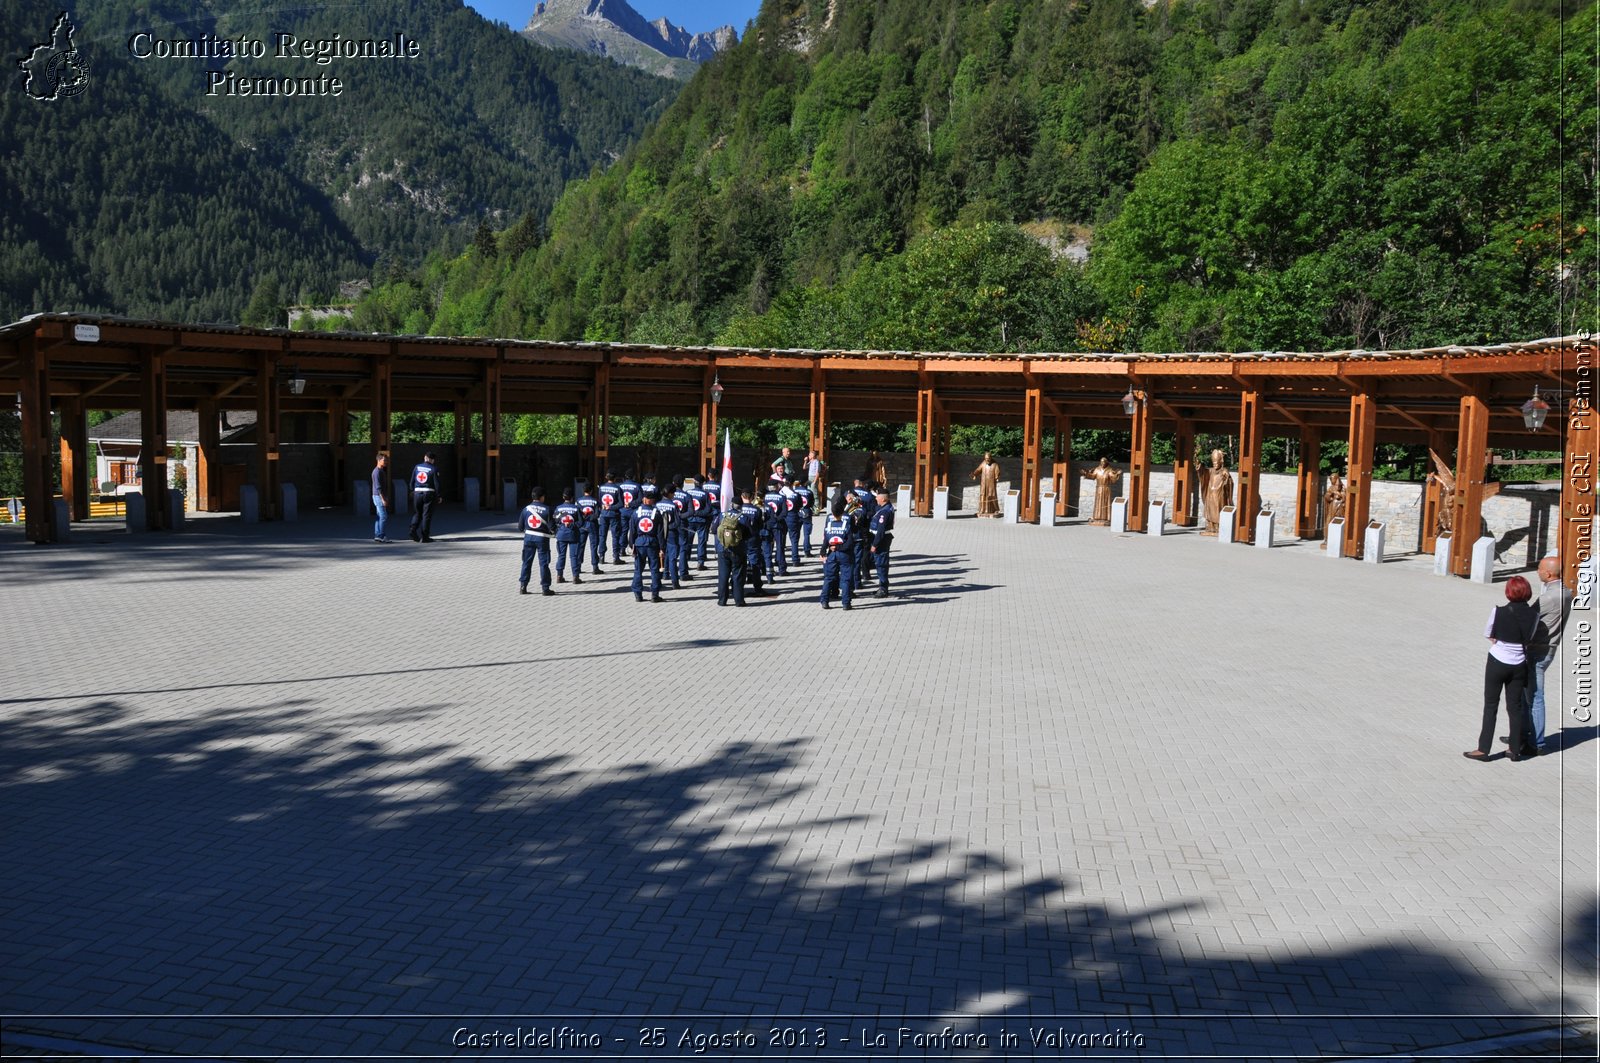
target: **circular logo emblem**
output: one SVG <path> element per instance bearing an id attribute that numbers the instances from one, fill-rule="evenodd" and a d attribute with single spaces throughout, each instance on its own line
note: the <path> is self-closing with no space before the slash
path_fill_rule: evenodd
<path id="1" fill-rule="evenodd" d="M 527 524 L 530 529 L 536 530 L 542 527 L 542 521 L 540 517 L 537 513 L 531 513 L 528 517 Z"/>
<path id="2" fill-rule="evenodd" d="M 638 527 L 640 532 L 645 533 L 649 533 L 653 531 L 654 526 L 654 522 L 650 517 L 645 517 L 639 520 Z"/>
<path id="3" fill-rule="evenodd" d="M 425 485 L 428 481 L 428 474 L 422 470 L 416 473 L 416 483 Z"/>

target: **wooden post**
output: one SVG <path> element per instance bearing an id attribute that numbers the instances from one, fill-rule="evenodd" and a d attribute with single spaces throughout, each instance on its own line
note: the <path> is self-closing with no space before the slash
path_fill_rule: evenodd
<path id="1" fill-rule="evenodd" d="M 464 502 L 466 495 L 465 481 L 468 475 L 467 468 L 467 455 L 471 437 L 471 405 L 469 400 L 458 400 L 452 403 L 452 449 L 454 469 L 453 484 L 458 501 Z M 488 492 L 488 484 L 483 484 L 480 493 L 480 500 L 486 497 Z"/>
<path id="2" fill-rule="evenodd" d="M 1589 400 L 1573 399 L 1568 408 L 1565 427 L 1565 444 L 1561 498 L 1561 525 L 1559 548 L 1565 584 L 1571 589 L 1576 589 L 1579 569 L 1594 555 L 1593 526 L 1595 515 L 1595 478 L 1596 432 L 1594 409 Z M 1592 364 L 1593 350 L 1586 352 Z"/>
<path id="3" fill-rule="evenodd" d="M 936 420 L 934 438 L 935 444 L 933 454 L 933 483 L 935 487 L 949 487 L 949 467 L 952 441 L 951 420 L 941 401 L 935 398 Z"/>
<path id="4" fill-rule="evenodd" d="M 278 356 L 270 352 L 264 352 L 258 365 L 256 386 L 257 390 L 257 471 L 256 484 L 261 520 L 276 519 L 280 476 L 279 423 L 280 405 Z"/>
<path id="5" fill-rule="evenodd" d="M 1042 408 L 1042 390 L 1037 387 L 1028 387 L 1024 394 L 1024 426 L 1019 521 L 1035 524 L 1039 518 L 1039 486 L 1043 445 Z"/>
<path id="6" fill-rule="evenodd" d="M 504 351 L 500 350 L 495 360 L 484 363 L 484 403 L 482 413 L 483 450 L 481 463 L 480 508 L 493 509 L 498 505 L 501 494 L 502 368 Z"/>
<path id="7" fill-rule="evenodd" d="M 1321 539 L 1323 533 L 1320 518 L 1322 483 L 1320 470 L 1321 450 L 1321 431 L 1314 426 L 1302 425 L 1300 432 L 1300 458 L 1297 472 L 1296 537 L 1307 540 Z"/>
<path id="8" fill-rule="evenodd" d="M 55 527 L 53 499 L 53 473 L 50 449 L 51 439 L 51 408 L 48 363 L 48 355 L 39 352 L 35 337 L 28 333 L 19 339 L 21 399 L 21 426 L 24 470 L 25 533 L 28 541 L 36 543 L 55 542 L 59 536 Z"/>
<path id="9" fill-rule="evenodd" d="M 932 387 L 920 387 L 918 391 L 917 436 L 913 485 L 913 507 L 917 516 L 927 517 L 932 515 L 933 489 L 935 485 L 934 462 L 934 439 L 937 417 L 937 401 Z"/>
<path id="10" fill-rule="evenodd" d="M 1487 470 L 1488 445 L 1487 440 L 1489 414 L 1488 403 L 1477 392 L 1469 392 L 1461 397 L 1457 445 L 1456 486 L 1452 527 L 1451 569 L 1455 575 L 1470 576 L 1473 546 L 1479 537 L 1482 525 L 1483 487 Z"/>
<path id="11" fill-rule="evenodd" d="M 1349 455 L 1346 479 L 1346 502 L 1344 532 L 1344 557 L 1360 557 L 1364 549 L 1365 530 L 1370 516 L 1371 484 L 1375 445 L 1377 401 L 1369 391 L 1352 394 L 1349 433 Z"/>
<path id="12" fill-rule="evenodd" d="M 1070 469 L 1072 457 L 1071 430 L 1071 417 L 1057 413 L 1055 420 L 1055 435 L 1052 473 L 1056 505 L 1056 517 L 1067 516 Z"/>
<path id="13" fill-rule="evenodd" d="M 1239 471 L 1239 489 L 1236 501 L 1235 542 L 1247 543 L 1253 542 L 1255 518 L 1260 508 L 1260 460 L 1263 438 L 1263 427 L 1260 415 L 1261 398 L 1259 390 L 1252 389 L 1241 392 L 1240 401 Z"/>
<path id="14" fill-rule="evenodd" d="M 828 408 L 826 374 L 819 363 L 813 366 L 810 399 L 809 430 L 809 447 L 824 465 L 828 462 Z"/>
<path id="15" fill-rule="evenodd" d="M 73 520 L 87 520 L 90 514 L 91 477 L 88 468 L 87 412 L 83 400 L 79 398 L 63 399 L 60 408 L 60 457 L 63 494 L 68 503 Z"/>
<path id="16" fill-rule="evenodd" d="M 153 531 L 168 528 L 167 492 L 168 435 L 167 430 L 167 390 L 164 352 L 143 347 L 140 352 L 141 364 L 140 396 L 141 410 L 141 444 L 140 455 L 141 489 L 143 495 L 147 530 Z"/>
<path id="17" fill-rule="evenodd" d="M 349 488 L 347 481 L 348 469 L 348 438 L 349 434 L 348 403 L 344 397 L 331 399 L 327 412 L 327 437 L 329 441 L 330 469 L 332 480 L 334 503 L 342 505 L 352 501 L 345 495 Z"/>
<path id="18" fill-rule="evenodd" d="M 1127 530 L 1134 532 L 1145 532 L 1149 504 L 1150 452 L 1152 433 L 1152 421 L 1147 397 L 1141 393 L 1138 398 L 1132 418 L 1132 441 L 1130 459 L 1129 491 L 1127 497 Z"/>
<path id="19" fill-rule="evenodd" d="M 712 401 L 711 390 L 717 379 L 715 362 L 705 367 L 700 405 L 699 438 L 699 467 L 695 473 L 696 477 L 716 468 L 721 464 L 717 461 L 718 404 Z"/>
<path id="20" fill-rule="evenodd" d="M 1195 519 L 1193 504 L 1196 481 L 1194 426 L 1189 419 L 1180 417 L 1176 419 L 1175 440 L 1173 506 L 1172 520 L 1175 525 L 1183 527 L 1193 526 Z"/>
<path id="21" fill-rule="evenodd" d="M 1422 512 L 1421 547 L 1425 553 L 1433 553 L 1438 545 L 1435 530 L 1438 526 L 1443 493 L 1442 483 L 1433 473 L 1431 454 L 1428 465 L 1428 474 L 1425 481 Z M 1428 446 L 1433 453 L 1447 460 L 1452 449 L 1443 432 L 1429 431 Z"/>
<path id="22" fill-rule="evenodd" d="M 370 437 L 375 459 L 378 453 L 387 453 L 391 444 L 392 398 L 392 368 L 397 352 L 397 343 L 390 342 L 388 354 L 378 356 L 373 363 L 373 371 L 370 384 L 371 396 Z"/>
<path id="23" fill-rule="evenodd" d="M 201 399 L 197 405 L 197 472 L 195 490 L 195 507 L 198 511 L 215 512 L 221 510 L 222 479 L 221 466 L 219 409 L 216 399 Z"/>
<path id="24" fill-rule="evenodd" d="M 594 429 L 591 440 L 594 476 L 598 482 L 609 474 L 609 406 L 610 390 L 609 385 L 610 365 L 608 352 L 606 361 L 595 364 L 591 403 L 594 420 Z"/>

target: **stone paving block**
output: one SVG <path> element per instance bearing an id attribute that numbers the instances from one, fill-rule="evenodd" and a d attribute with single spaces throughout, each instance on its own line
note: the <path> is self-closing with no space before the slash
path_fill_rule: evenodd
<path id="1" fill-rule="evenodd" d="M 894 565 L 899 596 L 846 613 L 816 610 L 814 564 L 776 582 L 779 595 L 747 610 L 718 610 L 698 579 L 658 606 L 634 606 L 618 568 L 547 599 L 514 594 L 515 536 L 457 511 L 436 544 L 371 550 L 349 522 L 309 513 L 293 526 L 196 519 L 183 537 L 86 535 L 41 553 L 0 537 L 0 607 L 14 624 L 0 718 L 7 831 L 0 838 L 0 1011 L 371 1009 L 471 1014 L 702 1010 L 956 1013 L 974 1001 L 999 1001 L 993 1022 L 1023 1024 L 1033 1011 L 1277 1013 L 1283 1022 L 1162 1019 L 1160 1049 L 1173 1055 L 1355 1053 L 1450 1042 L 1593 1007 L 1593 976 L 1559 978 L 1560 912 L 1574 881 L 1593 881 L 1594 773 L 1580 742 L 1526 765 L 1468 764 L 1457 755 L 1476 729 L 1482 618 L 1496 590 L 1432 577 L 1425 563 L 1331 564 L 1306 548 L 1231 549 L 1178 534 L 1153 544 L 1080 526 L 1044 538 L 985 521 L 906 522 Z M 216 1055 L 227 1034 L 197 1025 L 140 1047 Z M 1443 1016 L 1401 1028 L 1296 1019 L 1326 1012 Z M 114 668 L 84 669 L 83 647 L 117 646 Z M 333 1050 L 377 1043 L 355 1028 Z"/>

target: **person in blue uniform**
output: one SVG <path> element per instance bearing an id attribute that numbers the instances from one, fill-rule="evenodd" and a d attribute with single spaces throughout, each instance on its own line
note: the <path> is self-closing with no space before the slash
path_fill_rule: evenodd
<path id="1" fill-rule="evenodd" d="M 620 563 L 625 526 L 625 521 L 622 510 L 622 493 L 613 473 L 607 470 L 605 481 L 600 486 L 598 494 L 600 504 L 599 521 L 599 537 L 600 555 L 603 560 L 608 541 L 610 545 L 612 564 Z"/>
<path id="2" fill-rule="evenodd" d="M 741 492 L 741 500 L 739 508 L 741 519 L 752 531 L 745 542 L 745 579 L 752 586 L 751 597 L 767 597 L 763 589 L 763 577 L 767 554 L 767 549 L 762 538 L 762 534 L 767 518 L 767 512 L 764 506 L 756 502 L 753 492 L 746 490 Z"/>
<path id="3" fill-rule="evenodd" d="M 599 500 L 593 492 L 586 489 L 576 500 L 580 516 L 578 557 L 580 562 L 575 568 L 575 573 L 581 569 L 581 561 L 584 556 L 589 556 L 592 574 L 598 575 L 600 571 L 599 565 L 603 552 L 603 546 L 600 540 L 598 520 L 600 509 Z"/>
<path id="4" fill-rule="evenodd" d="M 867 578 L 868 556 L 867 547 L 870 524 L 869 514 L 856 495 L 852 494 L 846 498 L 844 515 L 851 528 L 851 554 L 854 561 L 854 582 L 856 586 L 864 586 Z"/>
<path id="5" fill-rule="evenodd" d="M 697 556 L 696 571 L 705 570 L 704 558 L 711 517 L 711 505 L 710 498 L 698 478 L 691 477 L 685 484 L 685 540 L 686 544 L 683 566 L 686 579 L 691 555 Z"/>
<path id="6" fill-rule="evenodd" d="M 439 496 L 440 484 L 434 453 L 428 452 L 412 470 L 409 487 L 412 516 L 409 529 L 410 538 L 414 541 L 431 542 L 431 523 L 434 507 Z"/>
<path id="7" fill-rule="evenodd" d="M 675 511 L 672 522 L 672 532 L 668 551 L 670 572 L 673 589 L 680 589 L 681 581 L 693 578 L 689 574 L 689 555 L 691 548 L 692 533 L 688 524 L 689 500 L 686 481 L 668 481 L 681 483 L 679 487 L 672 491 L 670 501 Z"/>
<path id="8" fill-rule="evenodd" d="M 802 481 L 796 481 L 795 490 L 797 497 L 797 503 L 801 511 L 801 526 L 803 554 L 808 558 L 814 556 L 812 541 L 813 523 L 816 511 L 817 499 L 812 489 Z M 799 563 L 797 558 L 795 564 Z"/>
<path id="9" fill-rule="evenodd" d="M 660 517 L 657 510 L 657 498 L 652 495 L 645 495 L 635 510 L 628 532 L 628 548 L 633 552 L 634 570 L 632 589 L 636 601 L 643 601 L 643 577 L 647 566 L 651 577 L 651 600 L 656 603 L 662 600 L 660 593 L 661 588 Z"/>
<path id="10" fill-rule="evenodd" d="M 550 565 L 550 541 L 554 530 L 551 510 L 545 502 L 543 488 L 537 486 L 531 489 L 529 502 L 519 514 L 518 527 L 523 536 L 523 543 L 519 587 L 520 593 L 527 594 L 533 562 L 537 558 L 539 565 L 540 583 L 543 595 L 552 595 Z"/>
<path id="11" fill-rule="evenodd" d="M 626 540 L 631 537 L 632 526 L 637 509 L 643 499 L 641 485 L 630 476 L 619 482 L 620 500 L 620 513 L 622 520 L 622 533 L 624 540 L 624 548 L 619 552 L 625 556 L 626 552 Z"/>
<path id="12" fill-rule="evenodd" d="M 876 491 L 877 506 L 869 523 L 870 534 L 869 551 L 878 582 L 877 598 L 889 598 L 888 579 L 890 550 L 893 539 L 895 509 L 890 503 L 886 486 L 879 486 Z"/>
<path id="13" fill-rule="evenodd" d="M 788 542 L 789 562 L 797 568 L 800 564 L 800 552 L 801 532 L 805 519 L 804 503 L 799 479 L 795 478 L 786 485 L 783 491 L 785 506 L 785 526 Z"/>
<path id="14" fill-rule="evenodd" d="M 726 514 L 734 520 L 734 542 L 724 544 L 721 538 L 723 531 L 720 517 L 718 522 L 717 543 L 718 586 L 717 595 L 718 606 L 727 606 L 730 595 L 736 607 L 743 607 L 745 603 L 744 583 L 747 563 L 746 546 L 756 534 L 752 521 L 759 520 L 760 510 L 752 505 L 748 510 L 741 506 Z"/>
<path id="15" fill-rule="evenodd" d="M 836 505 L 829 518 L 825 521 L 822 534 L 823 574 L 820 602 L 824 609 L 831 608 L 830 600 L 835 590 L 841 597 L 844 609 L 850 610 L 855 579 L 855 560 L 854 556 L 855 532 L 851 519 L 845 514 L 843 507 Z"/>
<path id="16" fill-rule="evenodd" d="M 708 498 L 708 510 L 707 521 L 708 529 L 714 529 L 720 520 L 723 512 L 720 483 L 709 474 L 702 480 L 702 489 Z M 714 535 L 709 535 L 700 540 L 698 550 L 698 566 L 703 569 L 706 564 L 706 555 L 707 539 L 709 539 L 713 551 L 719 553 L 720 547 Z M 731 507 L 737 510 L 737 500 L 731 500 Z"/>
<path id="17" fill-rule="evenodd" d="M 554 509 L 555 539 L 557 552 L 556 573 L 556 583 L 566 583 L 565 571 L 570 558 L 574 583 L 581 584 L 581 514 L 574 501 L 572 488 L 563 491 L 563 501 Z"/>
<path id="18" fill-rule="evenodd" d="M 766 511 L 763 527 L 765 536 L 764 542 L 768 553 L 768 568 L 769 578 L 787 574 L 787 559 L 783 546 L 786 525 L 785 521 L 786 505 L 779 484 L 775 480 L 763 496 L 763 504 Z"/>

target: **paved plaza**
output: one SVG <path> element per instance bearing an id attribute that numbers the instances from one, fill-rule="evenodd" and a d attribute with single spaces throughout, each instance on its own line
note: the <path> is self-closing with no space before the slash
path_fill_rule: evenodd
<path id="1" fill-rule="evenodd" d="M 7 1051 L 92 1045 L 219 1058 L 290 1056 L 716 1057 L 831 1058 L 1351 1058 L 1479 1043 L 1510 1053 L 1595 1012 L 1596 730 L 1568 715 L 1581 645 L 1551 672 L 1552 755 L 1523 763 L 1466 761 L 1481 711 L 1485 616 L 1503 589 L 1433 576 L 1427 563 L 1330 561 L 1305 544 L 1260 551 L 1197 536 L 1117 536 L 1101 528 L 901 519 L 893 574 L 897 597 L 823 612 L 814 561 L 743 610 L 716 608 L 711 570 L 660 604 L 635 604 L 619 568 L 549 598 L 516 594 L 519 542 L 509 518 L 444 510 L 432 545 L 370 543 L 370 525 L 342 512 L 312 513 L 293 525 L 193 519 L 181 534 L 142 535 L 78 525 L 69 544 L 39 548 L 0 528 L 0 591 L 8 678 L 0 694 L 3 896 L 0 902 L 0 1001 Z"/>

